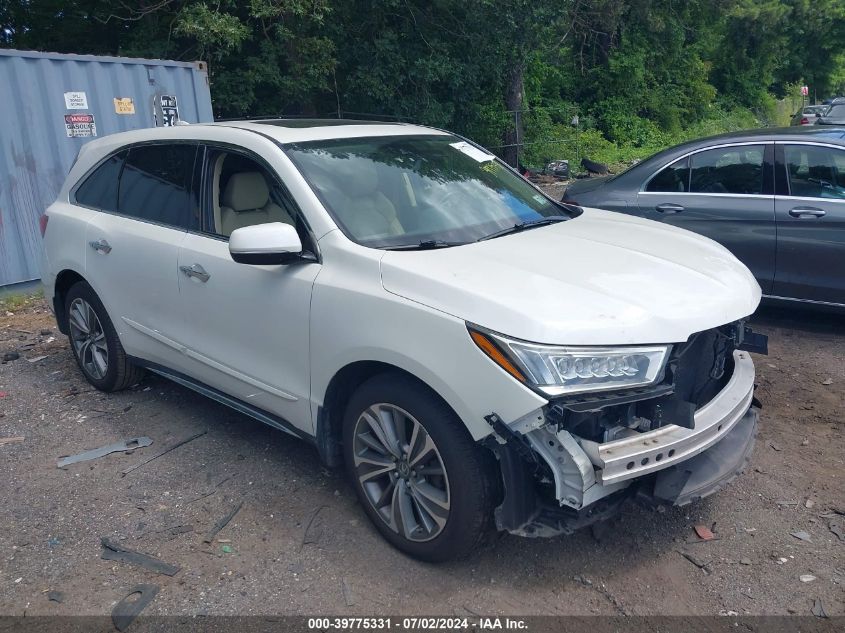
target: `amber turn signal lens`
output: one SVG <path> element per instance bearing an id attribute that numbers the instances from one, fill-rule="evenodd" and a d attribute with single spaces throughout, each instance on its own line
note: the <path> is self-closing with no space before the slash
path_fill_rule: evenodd
<path id="1" fill-rule="evenodd" d="M 505 355 L 501 352 L 497 346 L 484 335 L 477 331 L 471 330 L 470 335 L 479 348 L 493 360 L 497 364 L 521 382 L 525 383 L 526 379 L 523 375 Z"/>

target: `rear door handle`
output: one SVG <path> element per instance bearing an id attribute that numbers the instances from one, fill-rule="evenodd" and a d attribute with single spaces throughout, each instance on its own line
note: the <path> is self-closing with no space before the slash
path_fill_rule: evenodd
<path id="1" fill-rule="evenodd" d="M 799 219 L 804 219 L 819 218 L 825 216 L 826 212 L 821 209 L 813 207 L 796 207 L 789 210 L 789 215 Z"/>
<path id="2" fill-rule="evenodd" d="M 210 276 L 200 265 L 195 263 L 195 264 L 188 266 L 183 265 L 178 268 L 189 278 L 195 278 L 204 283 L 209 280 Z"/>
<path id="3" fill-rule="evenodd" d="M 105 239 L 100 239 L 98 240 L 89 242 L 90 247 L 99 253 L 104 254 L 109 254 L 113 248 L 109 244 Z"/>
<path id="4" fill-rule="evenodd" d="M 669 214 L 679 213 L 684 211 L 684 207 L 680 205 L 669 203 L 661 204 L 655 207 L 657 211 L 662 213 Z"/>

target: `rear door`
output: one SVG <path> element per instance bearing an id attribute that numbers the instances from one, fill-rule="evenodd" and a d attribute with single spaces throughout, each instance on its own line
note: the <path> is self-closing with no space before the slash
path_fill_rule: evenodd
<path id="1" fill-rule="evenodd" d="M 177 271 L 178 250 L 189 228 L 198 226 L 199 208 L 191 183 L 198 149 L 198 144 L 138 144 L 122 154 L 119 182 L 115 188 L 116 203 L 113 208 L 104 208 L 90 219 L 86 231 L 86 276 L 103 302 L 128 354 L 178 369 L 183 366 L 179 345 L 173 338 L 181 319 Z"/>
<path id="2" fill-rule="evenodd" d="M 833 144 L 784 142 L 777 145 L 777 177 L 776 216 L 778 233 L 777 268 L 772 294 L 779 297 L 822 302 L 845 304 L 845 148 Z"/>
<path id="3" fill-rule="evenodd" d="M 643 217 L 671 224 L 706 236 L 722 244 L 749 268 L 765 293 L 771 292 L 774 276 L 776 248 L 776 230 L 774 214 L 773 177 L 773 160 L 774 146 L 770 143 L 740 143 L 704 149 L 681 158 L 659 171 L 648 180 L 638 195 L 638 204 Z"/>

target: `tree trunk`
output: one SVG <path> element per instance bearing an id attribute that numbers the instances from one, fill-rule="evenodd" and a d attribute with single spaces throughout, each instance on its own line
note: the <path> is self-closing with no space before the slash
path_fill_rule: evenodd
<path id="1" fill-rule="evenodd" d="M 513 65 L 509 74 L 505 94 L 505 104 L 512 121 L 509 128 L 505 133 L 503 138 L 505 146 L 503 152 L 504 160 L 513 167 L 518 168 L 519 158 L 523 136 L 522 116 L 524 84 L 524 65 L 521 61 Z"/>

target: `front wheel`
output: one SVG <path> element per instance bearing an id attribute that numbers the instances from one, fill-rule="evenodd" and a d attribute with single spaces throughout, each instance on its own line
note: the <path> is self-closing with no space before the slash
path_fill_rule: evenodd
<path id="1" fill-rule="evenodd" d="M 396 374 L 383 374 L 369 380 L 359 387 L 350 400 L 344 420 L 344 450 L 348 472 L 353 486 L 367 514 L 384 537 L 397 548 L 413 557 L 428 561 L 442 561 L 468 555 L 479 543 L 490 528 L 492 476 L 487 457 L 471 438 L 457 415 L 428 389 L 409 377 Z"/>

